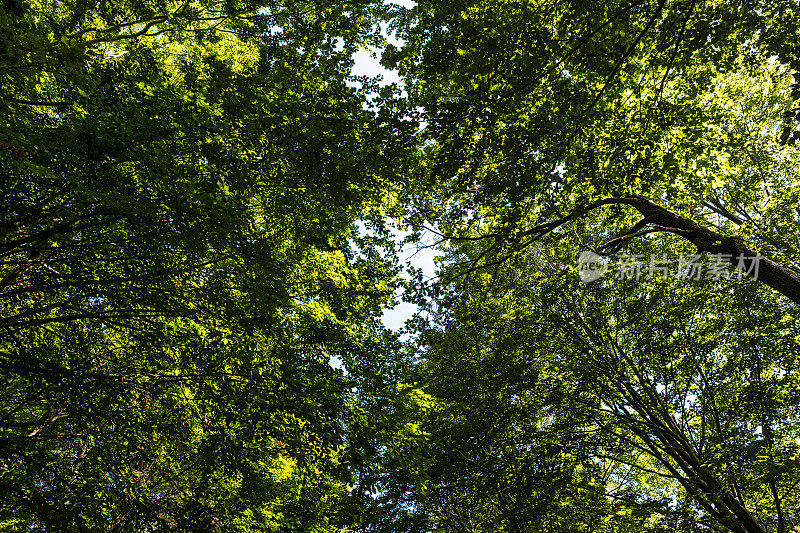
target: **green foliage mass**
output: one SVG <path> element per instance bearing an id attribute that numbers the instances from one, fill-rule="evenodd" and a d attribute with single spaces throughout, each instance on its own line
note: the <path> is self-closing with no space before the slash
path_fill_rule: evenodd
<path id="1" fill-rule="evenodd" d="M 798 303 L 800 299 L 800 147 L 800 10 L 795 2 L 675 0 L 592 1 L 420 0 L 409 7 L 363 0 L 185 2 L 4 0 L 0 19 L 0 530 L 43 531 L 685 532 L 786 533 L 800 529 L 800 411 Z M 649 276 L 580 282 L 575 259 L 582 250 L 674 258 L 699 254 L 704 265 L 723 247 L 765 256 L 763 275 L 697 279 Z M 436 279 L 400 276 L 393 223 L 410 230 L 409 242 L 432 237 L 441 255 Z M 353 53 L 373 46 L 381 49 L 383 64 L 401 72 L 404 90 L 353 73 Z M 420 308 L 402 337 L 385 329 L 379 319 L 401 288 Z M 382 23 L 403 40 L 387 45 Z"/>
<path id="2" fill-rule="evenodd" d="M 357 413 L 350 377 L 330 360 L 351 360 L 385 342 L 376 318 L 394 290 L 393 265 L 381 255 L 381 236 L 370 242 L 358 237 L 355 222 L 380 218 L 394 192 L 398 143 L 388 136 L 405 123 L 385 112 L 381 119 L 364 105 L 369 87 L 359 90 L 349 83 L 353 50 L 375 41 L 379 8 L 363 2 L 77 2 L 7 3 L 0 15 L 0 163 L 1 167 L 0 362 L 3 383 L 0 410 L 0 519 L 3 531 L 335 531 L 348 521 L 354 477 L 347 465 L 349 421 Z"/>
<path id="3" fill-rule="evenodd" d="M 396 19 L 404 46 L 390 47 L 383 59 L 404 73 L 410 97 L 426 123 L 413 181 L 404 198 L 405 218 L 421 237 L 434 237 L 443 252 L 436 280 L 418 279 L 416 301 L 423 306 L 414 323 L 419 361 L 411 378 L 429 402 L 413 416 L 423 437 L 405 447 L 416 459 L 392 464 L 396 499 L 415 517 L 413 525 L 386 531 L 681 531 L 788 532 L 799 526 L 798 485 L 797 307 L 789 294 L 798 286 L 798 151 L 794 144 L 799 83 L 797 4 L 785 2 L 510 2 L 419 2 Z M 786 279 L 769 287 L 735 274 L 724 279 L 684 280 L 644 275 L 637 280 L 608 277 L 582 285 L 575 269 L 579 252 L 592 249 L 618 260 L 621 252 L 674 259 L 706 251 L 729 237 L 746 249 L 768 256 L 785 267 Z M 702 244 L 685 222 L 710 228 L 718 242 Z M 644 198 L 663 207 L 657 212 L 630 208 Z"/>

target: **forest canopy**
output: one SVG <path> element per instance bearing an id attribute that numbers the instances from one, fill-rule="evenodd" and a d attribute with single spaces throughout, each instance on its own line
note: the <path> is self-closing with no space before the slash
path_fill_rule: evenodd
<path id="1" fill-rule="evenodd" d="M 343 532 L 683 532 L 786 533 L 800 529 L 800 145 L 800 8 L 795 1 L 659 0 L 590 1 L 466 0 L 398 4 L 365 0 L 124 2 L 3 0 L 0 14 L 0 530 L 12 532 L 276 531 Z M 402 82 L 384 85 L 354 68 L 354 53 L 373 49 Z M 386 328 L 381 315 L 401 299 L 419 306 L 400 333 Z M 430 278 L 400 253 L 409 246 L 437 250 L 437 272 Z"/>

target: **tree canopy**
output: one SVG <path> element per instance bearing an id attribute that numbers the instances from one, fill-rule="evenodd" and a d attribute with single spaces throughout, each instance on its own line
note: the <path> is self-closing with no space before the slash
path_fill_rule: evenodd
<path id="1" fill-rule="evenodd" d="M 384 59 L 405 73 L 409 92 L 427 124 L 404 209 L 410 225 L 434 237 L 445 252 L 437 280 L 418 285 L 417 298 L 427 312 L 414 322 L 422 354 L 415 378 L 429 397 L 429 407 L 419 411 L 425 438 L 416 450 L 422 471 L 397 465 L 397 483 L 410 479 L 423 531 L 789 531 L 797 525 L 797 402 L 792 392 L 797 338 L 797 115 L 797 6 L 789 3 L 689 2 L 461 2 L 445 5 L 420 1 L 397 21 L 406 45 L 389 49 Z M 575 272 L 581 251 L 618 267 L 603 278 L 584 285 Z M 667 264 L 723 269 L 713 280 L 679 274 Z"/>
<path id="2" fill-rule="evenodd" d="M 800 289 L 800 10 L 796 2 L 672 0 L 592 1 L 464 0 L 399 5 L 371 1 L 132 2 L 6 0 L 0 7 L 0 362 L 0 528 L 6 531 L 263 531 L 684 532 L 787 533 L 800 527 L 800 384 L 798 380 Z M 407 243 L 436 248 L 441 255 L 435 277 L 403 274 L 396 225 L 409 232 Z M 353 54 L 374 48 L 403 81 L 386 87 L 354 70 Z M 381 316 L 401 292 L 420 307 L 400 336 L 382 326 Z M 401 41 L 387 42 L 386 25 Z"/>
<path id="3" fill-rule="evenodd" d="M 353 50 L 375 40 L 378 9 L 366 3 L 10 3 L 2 15 L 2 202 L 2 259 L 0 287 L 3 385 L 0 424 L 3 531 L 334 530 L 346 521 L 348 488 L 353 482 L 344 449 L 357 409 L 346 374 L 330 365 L 331 358 L 352 359 L 384 341 L 376 319 L 393 292 L 392 265 L 379 255 L 378 243 L 357 238 L 354 222 L 377 217 L 394 187 L 392 164 L 401 148 L 390 134 L 403 124 L 364 109 L 365 92 L 348 85 Z"/>

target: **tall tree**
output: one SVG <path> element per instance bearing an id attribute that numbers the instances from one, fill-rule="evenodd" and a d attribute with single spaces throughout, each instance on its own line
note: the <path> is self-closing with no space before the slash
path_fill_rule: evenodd
<path id="1" fill-rule="evenodd" d="M 437 235 L 447 251 L 438 279 L 419 294 L 430 318 L 417 323 L 423 350 L 417 381 L 434 408 L 418 415 L 431 436 L 413 471 L 397 466 L 398 479 L 411 479 L 414 505 L 434 531 L 788 531 L 797 524 L 795 339 L 798 294 L 797 152 L 793 144 L 798 94 L 796 4 L 751 2 L 465 2 L 443 5 L 424 1 L 404 12 L 397 23 L 407 43 L 384 56 L 404 71 L 411 96 L 427 124 L 415 189 L 408 194 L 408 223 Z M 730 279 L 678 280 L 656 276 L 579 283 L 574 264 L 581 250 L 593 250 L 618 263 L 625 251 L 648 258 L 704 256 L 748 269 L 757 261 L 765 268 L 751 285 L 734 268 Z"/>
<path id="2" fill-rule="evenodd" d="M 3 178 L 0 188 L 0 365 L 3 371 L 0 413 L 0 523 L 5 531 L 153 531 L 157 530 L 332 531 L 347 523 L 345 501 L 352 479 L 343 453 L 353 406 L 350 378 L 329 364 L 341 351 L 382 342 L 377 321 L 381 307 L 391 296 L 393 271 L 372 242 L 355 239 L 354 222 L 374 218 L 384 208 L 401 145 L 389 135 L 404 124 L 385 112 L 380 119 L 365 106 L 367 91 L 349 84 L 353 50 L 377 40 L 378 7 L 368 2 L 81 2 L 5 2 L 0 13 L 0 166 Z"/>
<path id="3" fill-rule="evenodd" d="M 798 353 L 796 309 L 787 309 L 756 283 L 743 285 L 735 277 L 722 281 L 663 278 L 596 281 L 584 286 L 569 265 L 572 247 L 561 241 L 507 262 L 491 276 L 471 276 L 441 301 L 422 337 L 427 347 L 419 378 L 436 408 L 420 418 L 430 435 L 417 484 L 417 500 L 438 530 L 577 531 L 788 531 L 797 523 L 797 382 L 795 367 Z M 663 239 L 635 251 L 642 254 L 669 249 Z M 460 261 L 481 254 L 480 246 L 462 247 Z"/>

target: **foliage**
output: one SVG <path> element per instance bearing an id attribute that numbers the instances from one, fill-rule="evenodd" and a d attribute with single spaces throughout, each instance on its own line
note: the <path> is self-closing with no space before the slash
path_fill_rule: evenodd
<path id="1" fill-rule="evenodd" d="M 393 292 L 393 267 L 380 254 L 381 237 L 372 243 L 356 238 L 354 222 L 378 217 L 390 198 L 398 143 L 387 136 L 404 125 L 387 112 L 380 119 L 364 105 L 370 85 L 359 91 L 349 83 L 353 49 L 375 41 L 380 8 L 365 2 L 77 2 L 6 3 L 0 15 L 0 113 L 2 252 L 0 271 L 2 398 L 0 405 L 0 521 L 5 531 L 151 531 L 155 530 L 332 531 L 347 523 L 349 486 L 354 482 L 345 460 L 347 421 L 352 415 L 351 378 L 329 363 L 340 352 L 383 342 L 377 316 Z"/>
<path id="2" fill-rule="evenodd" d="M 795 2 L 667 0 L 529 2 L 520 0 L 420 2 L 408 8 L 368 1 L 60 2 L 6 0 L 0 9 L 0 351 L 0 526 L 7 531 L 304 531 L 788 532 L 800 527 L 798 444 L 799 267 L 798 102 L 800 98 L 800 13 Z M 661 275 L 580 283 L 574 264 L 578 253 L 588 248 L 615 260 L 621 252 L 673 257 L 730 250 L 765 260 L 761 276 L 681 280 Z M 436 282 L 399 279 L 391 217 L 412 230 L 410 241 L 434 235 L 442 255 Z M 402 72 L 405 92 L 352 73 L 354 51 L 381 46 L 383 63 Z M 382 328 L 379 315 L 403 285 L 420 308 L 404 339 Z M 403 42 L 387 46 L 380 25 L 388 20 Z"/>
<path id="3" fill-rule="evenodd" d="M 397 480 L 415 479 L 407 495 L 434 531 L 788 531 L 797 526 L 796 337 L 797 243 L 797 151 L 792 141 L 797 98 L 797 5 L 754 2 L 460 2 L 444 4 L 421 1 L 397 20 L 406 45 L 390 49 L 384 60 L 400 69 L 427 125 L 413 186 L 405 196 L 406 220 L 421 235 L 435 235 L 445 254 L 436 282 L 418 285 L 417 301 L 425 306 L 416 323 L 422 359 L 414 378 L 438 409 L 418 414 L 426 434 L 415 470 L 397 466 Z M 573 266 L 581 250 L 595 250 L 615 258 L 620 251 L 671 258 L 714 249 L 728 240 L 750 254 L 761 253 L 782 273 L 782 282 L 758 279 L 778 291 L 778 296 L 734 274 L 730 280 L 608 279 L 581 286 Z M 701 232 L 717 242 L 702 242 Z"/>

